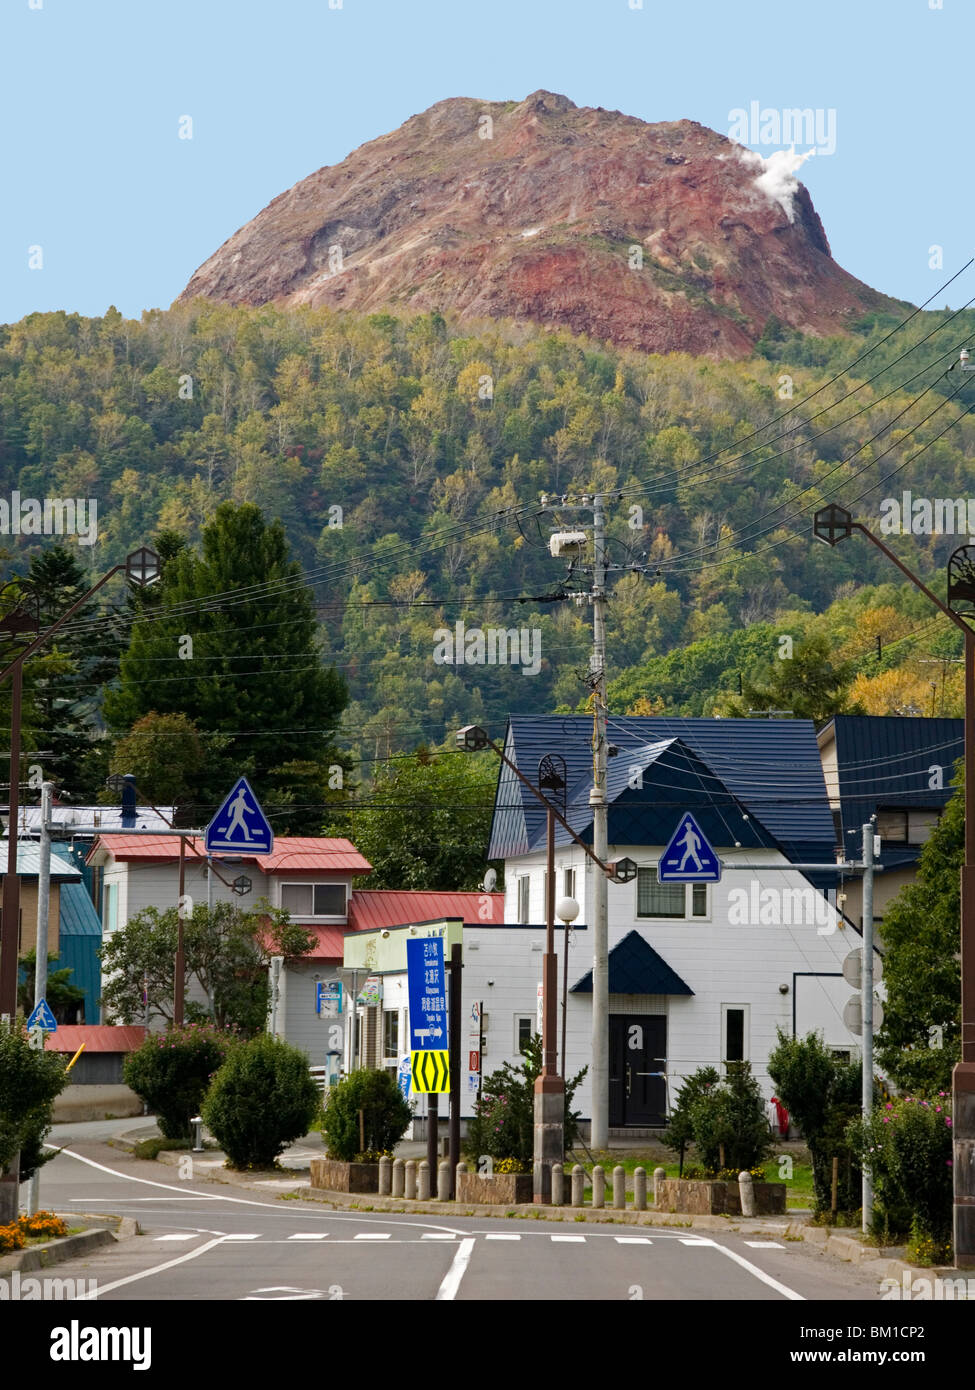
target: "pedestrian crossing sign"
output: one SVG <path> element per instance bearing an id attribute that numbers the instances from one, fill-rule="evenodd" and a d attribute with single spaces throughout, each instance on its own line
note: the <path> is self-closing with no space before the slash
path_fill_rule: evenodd
<path id="1" fill-rule="evenodd" d="M 664 851 L 658 864 L 657 874 L 659 882 L 707 882 L 720 880 L 722 867 L 720 859 L 709 843 L 692 815 L 685 813 Z"/>
<path id="2" fill-rule="evenodd" d="M 208 853 L 243 853 L 266 855 L 272 853 L 274 840 L 273 832 L 246 778 L 240 777 L 207 827 L 205 834 L 205 848 Z"/>

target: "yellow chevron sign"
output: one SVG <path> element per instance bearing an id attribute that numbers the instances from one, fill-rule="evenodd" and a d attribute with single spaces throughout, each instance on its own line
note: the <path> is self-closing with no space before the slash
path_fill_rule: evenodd
<path id="1" fill-rule="evenodd" d="M 448 1092 L 450 1088 L 449 1071 L 449 1055 L 447 1050 L 424 1050 L 411 1052 L 412 1089 L 416 1092 L 426 1093 L 433 1092 Z"/>

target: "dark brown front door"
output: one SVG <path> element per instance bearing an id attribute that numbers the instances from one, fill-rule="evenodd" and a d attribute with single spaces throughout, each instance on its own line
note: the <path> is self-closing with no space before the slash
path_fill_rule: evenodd
<path id="1" fill-rule="evenodd" d="M 664 1125 L 666 1121 L 666 1015 L 610 1015 L 610 1043 L 609 1122 L 611 1127 L 638 1127 Z"/>

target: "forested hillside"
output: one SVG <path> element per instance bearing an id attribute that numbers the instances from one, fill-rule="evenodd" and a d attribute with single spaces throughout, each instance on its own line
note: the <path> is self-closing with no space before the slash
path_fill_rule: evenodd
<path id="1" fill-rule="evenodd" d="M 790 697 L 779 636 L 821 641 L 865 709 L 953 712 L 957 694 L 952 637 L 874 548 L 854 539 L 833 550 L 811 539 L 811 511 L 834 498 L 877 525 L 881 500 L 909 488 L 929 496 L 967 496 L 973 488 L 975 380 L 949 369 L 975 325 L 972 314 L 921 313 L 897 333 L 895 319 L 864 322 L 854 337 L 831 340 L 790 339 L 771 321 L 753 361 L 717 364 L 681 355 L 656 357 L 618 351 L 559 333 L 494 324 L 463 333 L 436 314 L 410 318 L 207 305 L 199 301 L 128 322 L 112 309 L 101 319 L 41 313 L 0 330 L 0 496 L 91 498 L 98 503 L 98 543 L 74 551 L 93 576 L 160 532 L 178 533 L 193 549 L 221 501 L 255 502 L 269 523 L 277 518 L 315 596 L 323 656 L 349 683 L 341 742 L 352 756 L 374 756 L 442 742 L 458 724 L 477 720 L 499 731 L 508 711 L 577 708 L 584 699 L 591 626 L 587 607 L 549 600 L 567 575 L 546 544 L 556 513 L 539 511 L 539 494 L 621 489 L 608 508 L 611 562 L 645 571 L 614 576 L 608 635 L 612 707 L 709 714 L 742 700 Z M 541 670 L 437 664 L 435 631 L 461 621 L 470 626 L 524 627 L 540 631 Z M 913 534 L 891 542 L 924 576 L 934 576 L 959 538 Z M 22 572 L 50 538 L 4 536 L 5 577 Z M 177 679 L 199 679 L 188 662 Z"/>

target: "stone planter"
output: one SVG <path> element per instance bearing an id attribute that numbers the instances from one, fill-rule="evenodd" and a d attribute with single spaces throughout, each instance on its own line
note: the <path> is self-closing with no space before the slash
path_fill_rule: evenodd
<path id="1" fill-rule="evenodd" d="M 666 1179 L 659 1182 L 655 1210 L 678 1213 L 704 1215 L 741 1215 L 739 1186 L 737 1182 L 710 1180 Z M 756 1215 L 786 1215 L 786 1184 L 754 1182 Z"/>
<path id="2" fill-rule="evenodd" d="M 310 1185 L 314 1188 L 337 1192 L 357 1194 L 373 1194 L 379 1191 L 379 1163 L 363 1163 L 347 1162 L 325 1158 L 313 1158 L 310 1162 Z"/>
<path id="3" fill-rule="evenodd" d="M 531 1174 L 497 1174 L 491 1177 L 475 1173 L 461 1173 L 457 1180 L 457 1201 L 461 1203 L 506 1204 L 531 1203 L 533 1198 L 533 1178 Z"/>

